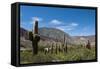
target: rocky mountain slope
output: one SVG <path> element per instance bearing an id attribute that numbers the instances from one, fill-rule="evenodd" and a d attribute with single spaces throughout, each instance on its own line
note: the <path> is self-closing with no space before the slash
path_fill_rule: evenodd
<path id="1" fill-rule="evenodd" d="M 86 44 L 88 40 L 92 43 L 91 44 L 95 45 L 95 36 L 94 35 L 86 36 L 70 36 L 69 34 L 62 31 L 58 29 L 52 28 L 48 28 L 42 27 L 44 28 L 39 28 L 38 32 L 39 30 L 39 33 L 41 40 L 52 41 L 58 42 L 56 41 L 61 42 L 63 42 L 64 38 L 65 35 L 65 38 L 67 42 L 67 43 L 72 44 Z M 30 32 L 22 28 L 20 28 L 20 37 L 21 39 L 20 40 L 22 45 L 20 46 L 24 47 L 22 46 L 27 47 L 27 46 L 31 47 L 31 41 L 29 39 L 29 34 L 28 33 Z"/>

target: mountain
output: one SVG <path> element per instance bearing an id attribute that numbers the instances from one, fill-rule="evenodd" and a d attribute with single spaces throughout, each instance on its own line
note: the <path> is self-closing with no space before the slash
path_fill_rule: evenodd
<path id="1" fill-rule="evenodd" d="M 26 39 L 29 39 L 28 35 L 29 37 L 28 32 L 30 32 L 24 29 L 24 28 L 20 28 L 20 36 Z"/>
<path id="2" fill-rule="evenodd" d="M 95 35 L 90 35 L 86 36 L 75 36 L 73 37 L 74 41 L 74 43 L 79 44 L 86 44 L 88 40 L 89 40 L 92 45 L 95 45 Z"/>
<path id="3" fill-rule="evenodd" d="M 55 28 L 50 28 L 42 27 L 44 28 L 39 28 L 38 32 L 39 30 L 40 39 L 44 41 L 49 41 L 62 42 L 64 41 L 64 36 L 65 38 L 67 43 L 70 44 L 86 44 L 88 40 L 90 41 L 92 45 L 95 45 L 95 35 L 85 36 L 71 36 L 67 33 L 65 33 L 65 32 Z M 32 44 L 30 43 L 32 43 L 29 39 L 29 31 L 22 28 L 20 28 L 20 35 L 21 47 L 25 46 L 24 47 L 30 46 L 28 47 L 32 47 Z"/>
<path id="4" fill-rule="evenodd" d="M 39 28 L 38 32 L 39 31 L 40 38 L 44 40 L 50 40 L 59 41 L 63 41 L 64 39 L 64 35 L 65 37 L 65 39 L 68 39 L 66 40 L 70 42 L 72 38 L 71 37 L 70 35 L 58 29 L 52 28 Z M 28 36 L 29 38 L 29 34 L 28 33 L 30 32 L 22 28 L 20 28 L 20 36 L 26 38 L 24 39 L 29 39 Z"/>
<path id="5" fill-rule="evenodd" d="M 61 41 L 63 42 L 64 40 L 64 36 L 65 38 L 67 41 L 67 42 L 71 42 L 72 39 L 70 35 L 69 34 L 62 31 L 58 29 L 54 28 L 48 28 L 42 27 L 44 28 L 39 28 L 39 35 L 45 36 L 56 40 Z"/>

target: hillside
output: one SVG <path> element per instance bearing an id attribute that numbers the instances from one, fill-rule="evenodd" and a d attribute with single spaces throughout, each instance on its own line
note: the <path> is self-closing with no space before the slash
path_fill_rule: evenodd
<path id="1" fill-rule="evenodd" d="M 74 43 L 79 44 L 86 44 L 88 39 L 91 43 L 91 45 L 95 45 L 95 35 L 90 35 L 88 36 L 74 36 L 73 39 L 74 39 Z"/>
<path id="2" fill-rule="evenodd" d="M 64 38 L 64 34 L 65 36 L 65 38 L 68 44 L 86 44 L 88 40 L 90 41 L 92 45 L 95 45 L 95 36 L 94 35 L 86 36 L 70 36 L 69 34 L 62 31 L 58 29 L 52 28 L 48 28 L 42 27 L 44 28 L 39 28 L 38 32 L 39 30 L 39 33 L 41 40 L 49 41 L 62 42 L 63 42 Z M 31 41 L 29 40 L 29 36 L 28 33 L 30 32 L 22 28 L 20 28 L 20 34 L 21 38 L 20 36 L 21 40 L 20 38 L 21 42 L 22 46 L 21 44 L 22 48 L 24 46 L 25 47 L 29 46 L 27 47 L 31 47 Z"/>

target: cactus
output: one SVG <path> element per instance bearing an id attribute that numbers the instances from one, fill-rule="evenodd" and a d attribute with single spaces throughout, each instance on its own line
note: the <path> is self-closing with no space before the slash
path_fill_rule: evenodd
<path id="1" fill-rule="evenodd" d="M 65 35 L 64 33 L 64 37 L 63 40 L 64 38 L 63 42 L 65 45 Z"/>
<path id="2" fill-rule="evenodd" d="M 58 49 L 59 53 L 61 51 L 60 46 L 60 44 Z"/>
<path id="3" fill-rule="evenodd" d="M 65 35 L 64 33 L 63 40 L 63 45 L 62 43 L 63 47 L 63 52 L 65 52 Z"/>
<path id="4" fill-rule="evenodd" d="M 53 42 L 52 44 L 51 53 L 53 53 Z"/>
<path id="5" fill-rule="evenodd" d="M 58 44 L 58 52 L 60 52 L 60 44 Z"/>
<path id="6" fill-rule="evenodd" d="M 35 31 L 29 32 L 29 38 L 32 42 L 32 46 L 33 54 L 34 55 L 38 54 L 38 43 L 40 39 L 40 36 L 38 34 L 38 21 L 36 19 L 35 24 L 33 30 Z"/>
<path id="7" fill-rule="evenodd" d="M 91 45 L 89 39 L 88 42 L 86 46 L 86 48 L 91 49 Z"/>
<path id="8" fill-rule="evenodd" d="M 29 32 L 29 40 L 33 41 L 33 33 L 31 32 Z"/>
<path id="9" fill-rule="evenodd" d="M 57 46 L 57 42 L 56 44 L 56 48 L 55 52 L 57 55 L 57 48 L 58 50 Z"/>
<path id="10" fill-rule="evenodd" d="M 66 53 L 67 51 L 67 42 L 66 40 L 65 51 Z"/>

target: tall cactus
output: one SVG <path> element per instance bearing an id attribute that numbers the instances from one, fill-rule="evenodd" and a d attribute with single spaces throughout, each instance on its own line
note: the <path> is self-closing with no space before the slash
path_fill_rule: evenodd
<path id="1" fill-rule="evenodd" d="M 63 37 L 64 40 L 63 41 L 65 45 L 65 35 L 64 33 L 64 39 Z"/>
<path id="2" fill-rule="evenodd" d="M 38 54 L 38 43 L 40 39 L 40 36 L 38 34 L 38 22 L 39 21 L 35 20 L 34 28 L 31 30 L 35 30 L 29 33 L 29 38 L 32 42 L 32 46 L 33 54 L 34 55 Z"/>
<path id="3" fill-rule="evenodd" d="M 55 48 L 56 46 L 55 51 L 56 55 L 57 53 L 57 48 L 58 50 L 57 46 L 58 47 L 56 42 Z"/>
<path id="4" fill-rule="evenodd" d="M 36 19 L 34 26 L 33 31 L 34 29 L 33 34 L 38 34 L 38 21 Z"/>
<path id="5" fill-rule="evenodd" d="M 64 47 L 64 52 L 67 52 L 67 43 L 66 38 L 64 33 L 64 41 L 63 39 Z"/>
<path id="6" fill-rule="evenodd" d="M 53 53 L 53 44 L 52 42 L 51 53 L 52 55 Z"/>
<path id="7" fill-rule="evenodd" d="M 65 51 L 67 54 L 67 42 L 66 40 L 65 47 Z"/>
<path id="8" fill-rule="evenodd" d="M 60 45 L 59 44 L 58 48 L 59 46 L 58 51 L 61 52 Z"/>
<path id="9" fill-rule="evenodd" d="M 88 42 L 86 46 L 86 48 L 91 49 L 91 45 L 89 39 Z"/>

